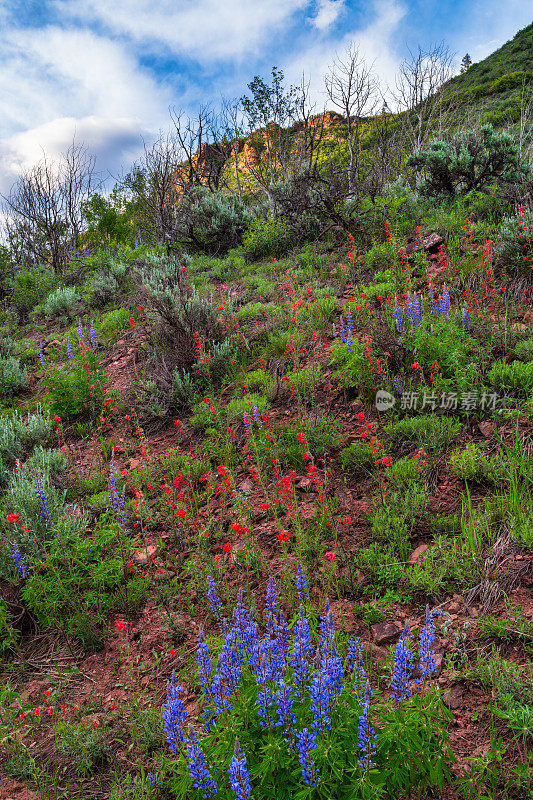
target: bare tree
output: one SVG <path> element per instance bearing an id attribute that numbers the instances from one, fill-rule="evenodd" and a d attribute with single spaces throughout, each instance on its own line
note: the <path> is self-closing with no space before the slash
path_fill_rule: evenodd
<path id="1" fill-rule="evenodd" d="M 413 154 L 417 154 L 436 128 L 443 128 L 451 110 L 451 104 L 446 101 L 443 90 L 446 82 L 451 78 L 453 71 L 452 67 L 454 55 L 442 41 L 425 52 L 420 46 L 416 52 L 409 51 L 409 57 L 402 62 L 396 79 L 395 90 L 391 92 L 399 110 L 405 112 L 402 117 L 403 131 L 412 148 Z"/>
<path id="2" fill-rule="evenodd" d="M 242 189 L 240 171 L 239 157 L 241 141 L 245 136 L 245 128 L 242 109 L 238 100 L 231 101 L 223 99 L 222 101 L 220 118 L 223 132 L 223 138 L 227 145 L 228 164 L 235 179 L 237 187 L 238 200 L 242 200 Z"/>
<path id="3" fill-rule="evenodd" d="M 521 165 L 530 163 L 533 152 L 533 81 L 526 82 L 525 76 L 522 82 L 520 96 L 520 115 L 518 136 L 520 161 Z"/>
<path id="4" fill-rule="evenodd" d="M 62 272 L 66 264 L 69 250 L 78 247 L 83 227 L 83 205 L 90 197 L 94 187 L 95 171 L 95 161 L 86 148 L 74 142 L 58 160 L 53 162 L 44 157 L 40 162 L 20 176 L 7 196 L 2 196 L 9 238 L 17 247 L 22 256 L 34 263 L 49 262 L 53 271 Z"/>
<path id="5" fill-rule="evenodd" d="M 325 78 L 326 91 L 330 101 L 344 116 L 347 129 L 347 143 L 349 152 L 348 187 L 351 193 L 355 181 L 360 160 L 360 127 L 364 117 L 372 114 L 376 107 L 378 100 L 378 87 L 377 80 L 372 71 L 360 56 L 357 47 L 353 42 L 342 57 L 336 56 Z"/>
<path id="6" fill-rule="evenodd" d="M 181 186 L 183 193 L 191 186 L 205 186 L 211 191 L 218 191 L 225 166 L 228 159 L 228 147 L 224 139 L 223 122 L 219 116 L 215 114 L 209 105 L 203 105 L 199 110 L 196 117 L 192 118 L 180 112 L 171 111 L 171 116 L 174 127 L 174 133 L 173 138 L 176 144 L 181 150 L 181 163 L 176 173 L 176 180 Z"/>
<path id="7" fill-rule="evenodd" d="M 139 209 L 140 225 L 149 238 L 164 243 L 169 254 L 173 251 L 176 239 L 177 217 L 177 209 L 182 193 L 182 187 L 176 176 L 183 162 L 183 151 L 173 136 L 166 134 L 161 136 L 149 146 L 145 144 L 144 153 L 140 161 L 126 178 L 124 184 L 136 200 Z"/>

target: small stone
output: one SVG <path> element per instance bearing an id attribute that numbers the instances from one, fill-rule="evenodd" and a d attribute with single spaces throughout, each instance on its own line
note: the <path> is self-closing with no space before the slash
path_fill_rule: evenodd
<path id="1" fill-rule="evenodd" d="M 399 626 L 395 623 L 389 622 L 380 622 L 371 626 L 372 635 L 377 645 L 391 642 L 400 634 L 401 630 Z"/>
<path id="2" fill-rule="evenodd" d="M 456 684 L 447 689 L 444 693 L 444 702 L 451 710 L 460 708 L 463 704 L 463 688 L 460 684 Z"/>
<path id="3" fill-rule="evenodd" d="M 303 477 L 295 484 L 297 489 L 303 489 L 308 488 L 311 484 L 311 479 L 307 477 Z"/>
<path id="4" fill-rule="evenodd" d="M 246 478 L 239 485 L 239 490 L 248 493 L 254 490 L 254 484 L 250 479 Z"/>
<path id="5" fill-rule="evenodd" d="M 158 551 L 158 547 L 151 545 L 147 545 L 146 547 L 136 551 L 133 557 L 133 561 L 137 564 L 141 566 L 147 565 L 148 561 L 155 557 Z"/>
<path id="6" fill-rule="evenodd" d="M 425 554 L 428 549 L 428 544 L 420 544 L 413 552 L 410 557 L 409 562 L 413 564 L 419 563 L 422 559 L 423 555 Z"/>
<path id="7" fill-rule="evenodd" d="M 489 421 L 483 421 L 478 424 L 478 427 L 482 435 L 486 438 L 490 438 L 494 434 L 495 428 L 493 423 Z"/>

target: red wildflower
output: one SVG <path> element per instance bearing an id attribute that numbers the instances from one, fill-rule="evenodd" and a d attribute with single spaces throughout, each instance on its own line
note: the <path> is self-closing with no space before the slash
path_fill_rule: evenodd
<path id="1" fill-rule="evenodd" d="M 120 619 L 116 621 L 115 626 L 118 631 L 123 631 L 126 626 L 126 624 L 124 620 Z"/>
<path id="2" fill-rule="evenodd" d="M 327 551 L 325 554 L 325 559 L 329 561 L 334 561 L 336 558 L 336 553 L 331 551 Z"/>
<path id="3" fill-rule="evenodd" d="M 22 518 L 20 514 L 11 513 L 7 515 L 7 518 L 8 522 L 13 523 L 19 522 Z"/>
<path id="4" fill-rule="evenodd" d="M 291 535 L 289 531 L 283 531 L 277 534 L 276 535 L 276 536 L 281 544 L 285 543 L 289 540 Z"/>

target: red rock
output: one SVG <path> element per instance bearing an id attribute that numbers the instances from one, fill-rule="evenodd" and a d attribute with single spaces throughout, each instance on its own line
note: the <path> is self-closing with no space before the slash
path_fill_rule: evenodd
<path id="1" fill-rule="evenodd" d="M 428 544 L 420 544 L 413 552 L 410 557 L 409 562 L 412 564 L 420 563 L 424 554 L 425 554 L 428 549 Z"/>
<path id="2" fill-rule="evenodd" d="M 401 630 L 400 626 L 395 623 L 389 622 L 380 622 L 371 626 L 371 632 L 376 644 L 378 645 L 391 642 L 400 634 Z"/>
<path id="3" fill-rule="evenodd" d="M 155 546 L 151 545 L 147 545 L 146 547 L 139 550 L 136 550 L 133 559 L 135 563 L 141 566 L 147 565 L 148 561 L 153 559 L 157 553 L 159 549 Z"/>

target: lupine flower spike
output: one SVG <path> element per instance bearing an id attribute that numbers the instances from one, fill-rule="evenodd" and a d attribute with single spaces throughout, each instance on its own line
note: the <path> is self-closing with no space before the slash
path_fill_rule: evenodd
<path id="1" fill-rule="evenodd" d="M 236 800 L 253 800 L 251 792 L 251 786 L 247 766 L 246 757 L 241 748 L 237 738 L 235 744 L 234 754 L 228 770 L 229 778 L 232 789 L 235 794 Z"/>
<path id="2" fill-rule="evenodd" d="M 411 643 L 410 628 L 409 622 L 406 622 L 405 626 L 394 652 L 393 671 L 391 684 L 394 699 L 398 702 L 409 699 L 411 695 L 411 680 L 413 668 L 413 654 L 409 647 Z"/>
<path id="3" fill-rule="evenodd" d="M 199 789 L 204 800 L 215 797 L 219 788 L 210 771 L 204 754 L 195 736 L 194 730 L 190 726 L 188 739 L 186 741 L 186 748 L 189 772 L 193 781 L 195 788 Z"/>
<path id="4" fill-rule="evenodd" d="M 14 543 L 12 553 L 12 558 L 15 565 L 19 574 L 19 577 L 23 579 L 27 577 L 29 573 L 26 565 L 22 557 L 19 549 L 18 544 Z"/>

